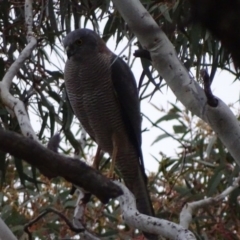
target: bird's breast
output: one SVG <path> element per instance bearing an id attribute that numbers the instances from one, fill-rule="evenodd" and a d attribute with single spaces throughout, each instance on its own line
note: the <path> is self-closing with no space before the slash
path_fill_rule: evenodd
<path id="1" fill-rule="evenodd" d="M 124 125 L 118 100 L 114 92 L 113 84 L 111 78 L 111 73 L 110 66 L 102 63 L 100 68 L 97 64 L 93 64 L 92 67 L 88 67 L 83 64 L 82 66 L 74 66 L 72 62 L 67 62 L 65 70 L 65 82 L 69 100 L 75 114 L 85 129 L 96 141 L 100 147 L 111 155 L 113 148 L 113 138 L 114 134 L 121 138 L 123 143 L 126 142 L 125 126 Z"/>

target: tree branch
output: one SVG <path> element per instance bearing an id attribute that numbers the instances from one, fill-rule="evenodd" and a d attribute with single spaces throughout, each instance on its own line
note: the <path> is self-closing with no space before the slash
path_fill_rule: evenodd
<path id="1" fill-rule="evenodd" d="M 49 213 L 53 213 L 52 212 L 59 216 L 68 226 L 70 230 L 75 232 L 77 233 L 85 231 L 85 229 L 83 227 L 79 228 L 77 228 L 71 224 L 71 223 L 65 215 L 57 210 L 53 208 L 48 208 L 40 214 L 35 218 L 29 222 L 24 226 L 24 231 L 28 234 L 29 240 L 32 240 L 32 235 L 30 230 L 31 226 L 35 224 L 42 218 Z"/>
<path id="2" fill-rule="evenodd" d="M 217 107 L 218 103 L 218 100 L 216 98 L 213 94 L 211 90 L 211 83 L 212 83 L 209 75 L 206 69 L 201 69 L 200 72 L 200 74 L 204 84 L 204 91 L 207 99 L 207 103 L 212 107 Z"/>
<path id="3" fill-rule="evenodd" d="M 4 105 L 7 107 L 8 111 L 12 114 L 14 113 L 17 118 L 20 127 L 23 135 L 31 138 L 37 140 L 37 136 L 36 136 L 32 127 L 30 123 L 29 118 L 24 105 L 23 102 L 11 95 L 9 91 L 10 87 L 12 83 L 13 79 L 24 63 L 26 59 L 30 56 L 37 43 L 37 41 L 32 31 L 32 19 L 33 21 L 32 12 L 32 0 L 25 0 L 25 20 L 27 28 L 27 34 L 28 44 L 20 54 L 19 56 L 11 66 L 8 70 L 0 83 L 0 96 Z"/>
<path id="4" fill-rule="evenodd" d="M 74 208 L 73 225 L 77 228 L 84 228 L 83 220 L 84 216 L 85 208 L 86 204 L 81 201 L 86 197 L 81 189 L 81 191 L 80 192 L 78 188 L 77 190 L 78 196 L 78 201 L 77 199 L 75 210 Z M 85 228 L 85 231 L 82 232 L 78 235 L 80 235 L 80 239 L 91 240 L 99 240 L 101 239 L 94 235 Z"/>
<path id="5" fill-rule="evenodd" d="M 218 106 L 213 108 L 207 104 L 207 100 L 204 92 L 197 82 L 191 79 L 186 69 L 177 57 L 174 47 L 168 39 L 167 37 L 147 11 L 142 5 L 139 0 L 113 0 L 114 4 L 126 22 L 137 37 L 143 48 L 148 50 L 150 52 L 152 61 L 154 66 L 165 80 L 176 96 L 182 103 L 182 104 L 194 114 L 201 118 L 209 124 L 227 148 L 240 167 L 240 132 L 239 123 L 229 108 L 224 102 L 217 98 L 218 102 Z"/>
<path id="6" fill-rule="evenodd" d="M 132 194 L 124 185 L 120 183 L 115 181 L 114 183 L 119 186 L 122 190 L 124 194 L 118 197 L 117 200 L 119 200 L 122 212 L 123 218 L 128 225 L 139 229 L 142 231 L 160 235 L 160 236 L 171 239 L 188 240 L 196 240 L 194 234 L 187 229 L 175 223 L 166 220 L 148 216 L 143 214 L 139 213 L 136 208 L 136 203 L 135 199 Z"/>
<path id="7" fill-rule="evenodd" d="M 75 185 L 81 187 L 87 191 L 97 196 L 103 203 L 107 203 L 110 198 L 114 198 L 122 194 L 121 189 L 108 179 L 105 177 L 98 171 L 90 167 L 80 160 L 64 156 L 56 153 L 44 147 L 40 144 L 33 140 L 12 132 L 3 130 L 0 130 L 0 149 L 1 151 L 9 153 L 14 156 L 24 160 L 30 164 L 38 168 L 45 176 L 50 177 L 55 177 L 60 176 L 64 178 Z"/>
<path id="8" fill-rule="evenodd" d="M 200 208 L 204 207 L 211 204 L 214 204 L 225 198 L 227 196 L 234 190 L 238 187 L 239 187 L 240 179 L 240 174 L 239 177 L 235 179 L 235 180 L 232 185 L 233 186 L 230 186 L 226 189 L 220 194 L 215 197 L 208 198 L 190 203 L 185 204 L 181 212 L 180 217 L 180 225 L 186 228 L 188 228 L 190 223 L 192 220 L 192 216 L 193 212 Z"/>

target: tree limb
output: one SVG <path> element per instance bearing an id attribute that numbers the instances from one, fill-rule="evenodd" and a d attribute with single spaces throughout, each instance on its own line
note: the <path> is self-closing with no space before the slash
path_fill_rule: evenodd
<path id="1" fill-rule="evenodd" d="M 239 177 L 235 179 L 235 180 L 231 186 L 230 186 L 226 189 L 220 194 L 215 197 L 212 197 L 189 203 L 185 204 L 181 212 L 180 217 L 180 225 L 184 227 L 188 228 L 190 223 L 192 220 L 192 216 L 193 212 L 200 208 L 204 207 L 211 204 L 214 204 L 225 198 L 227 196 L 234 190 L 238 187 L 239 187 L 240 179 L 240 174 Z"/>
<path id="2" fill-rule="evenodd" d="M 142 5 L 139 0 L 113 0 L 114 4 L 130 28 L 138 38 L 143 48 L 148 50 L 150 52 L 153 65 L 165 80 L 176 96 L 182 103 L 182 104 L 194 114 L 201 118 L 209 124 L 227 148 L 239 166 L 240 166 L 240 130 L 239 123 L 229 108 L 224 102 L 217 98 L 218 102 L 218 106 L 213 108 L 207 104 L 207 100 L 204 92 L 197 82 L 191 79 L 186 69 L 177 57 L 174 47 L 160 28 L 148 12 Z"/>
<path id="3" fill-rule="evenodd" d="M 18 158 L 23 159 L 30 164 L 38 168 L 45 176 L 50 177 L 55 177 L 60 176 L 64 178 L 75 185 L 81 187 L 86 190 L 97 196 L 103 203 L 107 203 L 110 198 L 114 198 L 122 194 L 121 189 L 108 179 L 105 177 L 98 171 L 90 167 L 80 160 L 64 156 L 56 153 L 44 147 L 40 144 L 33 140 L 12 132 L 3 130 L 0 130 L 0 150 L 9 153 Z"/>
<path id="4" fill-rule="evenodd" d="M 132 194 L 124 185 L 120 183 L 115 181 L 114 183 L 119 186 L 122 190 L 124 194 L 118 197 L 117 200 L 119 200 L 122 213 L 124 221 L 131 226 L 137 228 L 145 232 L 151 232 L 149 233 L 157 234 L 163 237 L 171 239 L 188 240 L 196 240 L 194 234 L 187 229 L 175 223 L 162 219 L 141 214 L 137 211 L 136 206 L 136 201 Z"/>
<path id="5" fill-rule="evenodd" d="M 83 227 L 79 228 L 77 228 L 74 226 L 72 224 L 64 214 L 53 208 L 48 208 L 40 214 L 35 218 L 29 222 L 24 226 L 24 231 L 28 234 L 29 240 L 32 240 L 32 234 L 30 230 L 31 226 L 35 224 L 42 218 L 49 213 L 53 213 L 52 212 L 59 216 L 68 226 L 70 230 L 75 232 L 77 233 L 85 231 L 85 229 Z"/>
<path id="6" fill-rule="evenodd" d="M 82 232 L 78 235 L 80 235 L 80 239 L 91 240 L 100 240 L 100 238 L 94 235 L 84 227 L 83 221 L 84 217 L 85 209 L 86 204 L 82 201 L 86 196 L 83 191 L 79 191 L 79 189 L 77 189 L 78 198 L 76 204 L 76 206 L 74 210 L 73 222 L 73 226 L 76 228 L 85 228 L 85 231 Z"/>
<path id="7" fill-rule="evenodd" d="M 204 84 L 204 91 L 207 99 L 207 103 L 212 107 L 217 107 L 218 103 L 218 100 L 216 98 L 213 94 L 211 90 L 211 83 L 212 83 L 209 75 L 206 69 L 201 69 L 200 72 L 200 74 Z"/>
<path id="8" fill-rule="evenodd" d="M 28 44 L 20 54 L 19 56 L 10 67 L 0 83 L 0 96 L 3 103 L 11 114 L 16 116 L 23 135 L 31 138 L 37 140 L 37 137 L 30 123 L 29 118 L 24 105 L 23 102 L 11 95 L 9 91 L 10 87 L 12 83 L 13 79 L 24 63 L 26 59 L 30 56 L 37 43 L 37 41 L 32 31 L 32 24 L 33 20 L 32 11 L 32 0 L 25 0 L 25 20 L 27 28 L 27 34 Z"/>

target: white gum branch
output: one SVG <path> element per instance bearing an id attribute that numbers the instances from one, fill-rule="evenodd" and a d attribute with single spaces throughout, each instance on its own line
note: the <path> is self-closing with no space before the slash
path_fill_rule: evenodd
<path id="1" fill-rule="evenodd" d="M 190 78 L 189 74 L 178 58 L 174 47 L 167 37 L 148 12 L 138 0 L 113 0 L 114 5 L 117 9 L 135 35 L 136 35 L 142 46 L 150 52 L 153 64 L 156 69 L 166 82 L 181 103 L 194 114 L 201 118 L 209 124 L 227 148 L 240 167 L 240 148 L 238 147 L 240 144 L 240 129 L 238 121 L 229 108 L 224 102 L 218 99 L 218 107 L 212 107 L 207 104 L 207 100 L 204 92 L 197 82 Z"/>
<path id="2" fill-rule="evenodd" d="M 118 185 L 122 189 L 124 194 L 118 197 L 117 199 L 120 203 L 120 206 L 122 211 L 122 215 L 125 222 L 131 226 L 141 230 L 142 231 L 153 233 L 169 239 L 188 240 L 196 240 L 196 239 L 193 233 L 187 229 L 183 227 L 178 224 L 162 219 L 157 218 L 141 214 L 137 211 L 135 199 L 132 193 L 122 184 L 116 181 L 113 182 Z"/>
<path id="3" fill-rule="evenodd" d="M 193 212 L 200 208 L 204 207 L 208 205 L 217 203 L 222 200 L 226 197 L 235 189 L 239 187 L 240 179 L 240 174 L 239 177 L 235 179 L 235 180 L 232 185 L 227 188 L 220 194 L 215 197 L 212 197 L 197 201 L 185 204 L 180 214 L 180 225 L 186 228 L 188 228 L 192 220 L 192 216 Z"/>
<path id="4" fill-rule="evenodd" d="M 27 29 L 27 34 L 28 44 L 23 50 L 18 57 L 10 67 L 0 83 L 0 96 L 3 103 L 9 111 L 10 113 L 15 115 L 17 119 L 23 135 L 31 138 L 37 140 L 37 138 L 32 127 L 27 113 L 23 102 L 11 95 L 9 91 L 12 83 L 13 79 L 16 75 L 25 61 L 31 54 L 33 50 L 37 43 L 37 41 L 32 31 L 33 20 L 32 11 L 32 0 L 25 0 L 25 21 Z"/>

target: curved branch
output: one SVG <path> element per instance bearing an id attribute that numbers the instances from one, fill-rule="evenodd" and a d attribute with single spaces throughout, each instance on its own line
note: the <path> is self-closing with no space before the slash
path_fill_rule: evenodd
<path id="1" fill-rule="evenodd" d="M 29 240 L 32 240 L 32 235 L 30 230 L 29 229 L 30 227 L 36 223 L 42 218 L 49 213 L 53 213 L 52 212 L 59 216 L 68 226 L 71 231 L 78 233 L 85 231 L 85 229 L 83 228 L 77 228 L 71 224 L 71 223 L 65 215 L 57 210 L 53 208 L 48 208 L 40 214 L 35 218 L 29 222 L 24 226 L 24 231 L 28 234 Z"/>
<path id="2" fill-rule="evenodd" d="M 52 151 L 42 146 L 42 145 L 35 141 L 15 133 L 8 131 L 0 130 L 0 149 L 1 151 L 9 153 L 14 156 L 25 160 L 30 164 L 38 168 L 45 176 L 50 177 L 55 177 L 60 176 L 64 178 L 75 185 L 81 187 L 85 190 L 90 192 L 98 197 L 103 203 L 107 203 L 110 198 L 114 198 L 122 194 L 121 189 L 108 179 L 99 172 L 78 159 L 63 156 Z"/>
<path id="3" fill-rule="evenodd" d="M 207 99 L 203 90 L 198 84 L 197 82 L 191 79 L 186 69 L 177 57 L 174 47 L 168 39 L 167 37 L 147 11 L 142 5 L 139 0 L 113 0 L 113 2 L 120 13 L 131 29 L 135 33 L 143 48 L 148 50 L 150 52 L 152 61 L 154 66 L 158 71 L 160 75 L 164 78 L 168 85 L 181 103 L 194 114 L 201 118 L 209 124 L 227 148 L 240 167 L 240 148 L 238 147 L 240 144 L 240 132 L 239 123 L 227 105 L 218 98 L 218 107 L 212 107 L 207 104 Z"/>
<path id="4" fill-rule="evenodd" d="M 240 175 L 236 178 L 232 185 L 227 188 L 220 194 L 214 197 L 211 197 L 197 201 L 185 204 L 180 214 L 180 225 L 184 227 L 188 228 L 190 223 L 191 223 L 192 219 L 193 212 L 200 208 L 202 208 L 208 205 L 214 204 L 220 201 L 226 197 L 234 190 L 239 187 L 240 179 Z"/>
<path id="5" fill-rule="evenodd" d="M 37 140 L 37 136 L 36 136 L 32 127 L 30 123 L 29 118 L 24 105 L 23 102 L 11 95 L 9 91 L 10 87 L 12 83 L 13 79 L 24 63 L 26 59 L 30 56 L 37 43 L 37 41 L 32 31 L 32 23 L 33 19 L 32 14 L 32 0 L 25 0 L 25 20 L 27 28 L 27 34 L 28 44 L 20 54 L 19 56 L 10 67 L 4 76 L 0 84 L 0 96 L 3 103 L 7 108 L 12 115 L 14 113 L 17 118 L 20 127 L 23 135 L 31 138 Z"/>
<path id="6" fill-rule="evenodd" d="M 155 234 L 157 234 L 170 239 L 189 240 L 196 240 L 196 239 L 193 233 L 187 229 L 178 224 L 163 219 L 155 218 L 157 217 L 152 217 L 139 213 L 136 208 L 136 203 L 135 199 L 132 194 L 125 186 L 120 183 L 115 181 L 114 183 L 119 186 L 122 190 L 124 194 L 118 197 L 117 200 L 119 200 L 122 212 L 123 218 L 128 225 L 137 228 L 145 232 L 149 232 Z"/>

